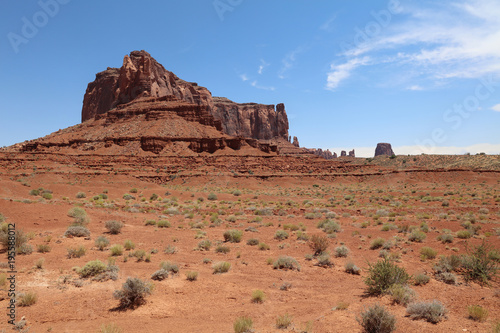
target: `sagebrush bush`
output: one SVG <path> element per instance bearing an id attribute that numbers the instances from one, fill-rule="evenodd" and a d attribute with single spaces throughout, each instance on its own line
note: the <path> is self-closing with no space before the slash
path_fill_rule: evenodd
<path id="1" fill-rule="evenodd" d="M 109 232 L 111 234 L 118 234 L 120 233 L 122 228 L 123 228 L 123 223 L 119 221 L 114 220 L 110 220 L 105 222 L 105 227 Z"/>
<path id="2" fill-rule="evenodd" d="M 218 262 L 214 264 L 212 268 L 213 268 L 213 274 L 220 274 L 228 272 L 231 267 L 231 264 L 228 262 Z"/>
<path id="3" fill-rule="evenodd" d="M 162 228 L 170 228 L 171 226 L 170 222 L 167 220 L 159 220 L 157 223 L 157 227 Z"/>
<path id="4" fill-rule="evenodd" d="M 40 244 L 38 245 L 37 246 L 37 252 L 41 253 L 45 253 L 50 252 L 51 249 L 49 245 L 47 244 Z"/>
<path id="5" fill-rule="evenodd" d="M 119 244 L 115 244 L 110 247 L 111 256 L 119 256 L 123 254 L 123 247 Z"/>
<path id="6" fill-rule="evenodd" d="M 87 225 L 90 221 L 89 216 L 88 218 L 86 211 L 82 208 L 78 207 L 74 207 L 68 211 L 68 216 L 73 218 L 74 220 L 74 224 L 83 226 Z"/>
<path id="7" fill-rule="evenodd" d="M 319 228 L 322 229 L 325 233 L 329 234 L 332 234 L 337 233 L 341 231 L 341 227 L 337 222 L 333 220 L 328 219 L 325 221 L 323 221 L 323 223 L 320 222 L 321 227 Z"/>
<path id="8" fill-rule="evenodd" d="M 330 260 L 330 256 L 327 252 L 323 253 L 319 256 L 317 258 L 317 265 L 321 267 L 329 267 L 333 266 L 333 264 Z"/>
<path id="9" fill-rule="evenodd" d="M 414 291 L 406 285 L 395 284 L 388 289 L 388 292 L 392 299 L 393 303 L 405 305 L 406 306 L 416 298 L 416 295 Z"/>
<path id="10" fill-rule="evenodd" d="M 105 324 L 101 325 L 99 333 L 121 333 L 123 332 L 122 329 L 115 324 L 113 323 L 109 323 L 111 324 Z"/>
<path id="11" fill-rule="evenodd" d="M 85 255 L 86 253 L 86 248 L 82 245 L 79 246 L 74 248 L 68 248 L 67 251 L 68 252 L 67 257 L 70 258 L 79 258 Z"/>
<path id="12" fill-rule="evenodd" d="M 247 317 L 240 317 L 235 320 L 235 321 L 233 325 L 234 332 L 237 333 L 248 333 L 253 332 L 252 328 L 253 326 L 253 322 L 251 318 Z"/>
<path id="13" fill-rule="evenodd" d="M 85 264 L 85 266 L 81 268 L 78 272 L 81 277 L 84 278 L 92 277 L 102 273 L 106 271 L 107 266 L 102 262 L 99 260 L 95 260 L 89 262 Z"/>
<path id="14" fill-rule="evenodd" d="M 259 244 L 259 240 L 255 238 L 250 238 L 252 239 L 247 240 L 247 243 L 245 244 L 252 246 L 258 245 Z"/>
<path id="15" fill-rule="evenodd" d="M 66 231 L 64 235 L 66 237 L 89 237 L 90 235 L 90 231 L 86 228 L 83 226 L 69 226 Z"/>
<path id="16" fill-rule="evenodd" d="M 425 232 L 415 229 L 408 235 L 408 239 L 413 242 L 422 242 L 426 239 L 427 235 L 426 236 Z"/>
<path id="17" fill-rule="evenodd" d="M 138 278 L 134 278 L 128 277 L 126 281 L 122 286 L 122 290 L 115 290 L 113 296 L 120 301 L 120 308 L 134 308 L 145 303 L 146 296 L 152 293 L 153 286 L 151 283 L 142 280 Z"/>
<path id="18" fill-rule="evenodd" d="M 258 244 L 258 249 L 262 251 L 269 250 L 270 250 L 270 246 L 265 243 L 262 242 Z"/>
<path id="19" fill-rule="evenodd" d="M 479 305 L 472 305 L 467 307 L 469 318 L 475 321 L 482 322 L 484 322 L 488 316 L 488 310 Z"/>
<path id="20" fill-rule="evenodd" d="M 437 239 L 443 243 L 443 244 L 448 243 L 452 243 L 454 239 L 453 235 L 449 233 L 447 233 L 439 235 Z"/>
<path id="21" fill-rule="evenodd" d="M 280 256 L 279 258 L 274 261 L 273 266 L 274 269 L 282 269 L 289 270 L 287 269 L 300 271 L 300 266 L 296 260 L 292 257 L 286 256 Z"/>
<path id="22" fill-rule="evenodd" d="M 474 246 L 472 249 L 467 248 L 467 255 L 464 256 L 462 260 L 462 267 L 464 271 L 464 277 L 466 281 L 475 281 L 486 286 L 496 275 L 499 268 L 498 263 L 488 255 L 491 251 L 492 247 L 483 241 L 481 245 Z"/>
<path id="23" fill-rule="evenodd" d="M 437 254 L 437 251 L 430 247 L 422 247 L 420 250 L 421 257 L 423 260 L 432 259 L 436 258 Z"/>
<path id="24" fill-rule="evenodd" d="M 329 240 L 327 237 L 318 235 L 312 235 L 309 242 L 309 247 L 314 251 L 314 255 L 318 255 L 326 251 L 329 245 Z"/>
<path id="25" fill-rule="evenodd" d="M 373 250 L 381 248 L 385 242 L 385 239 L 381 238 L 377 238 L 373 240 L 370 245 L 370 249 Z"/>
<path id="26" fill-rule="evenodd" d="M 199 250 L 205 251 L 209 251 L 212 244 L 210 240 L 203 240 L 198 243 L 197 248 Z"/>
<path id="27" fill-rule="evenodd" d="M 101 251 L 102 251 L 108 246 L 110 242 L 109 241 L 106 237 L 102 236 L 99 236 L 95 241 L 95 246 Z"/>
<path id="28" fill-rule="evenodd" d="M 416 302 L 409 304 L 406 310 L 407 315 L 413 320 L 424 319 L 429 322 L 436 324 L 442 320 L 445 319 L 447 311 L 443 304 L 436 300 L 429 302 Z"/>
<path id="29" fill-rule="evenodd" d="M 367 294 L 372 295 L 378 295 L 386 293 L 391 286 L 398 284 L 402 285 L 406 285 L 410 277 L 404 268 L 400 267 L 396 265 L 391 261 L 385 258 L 381 261 L 379 261 L 374 265 L 369 264 L 369 271 L 368 269 L 369 276 L 365 279 L 365 283 L 368 287 Z"/>
<path id="30" fill-rule="evenodd" d="M 353 262 L 350 261 L 346 263 L 344 267 L 345 267 L 345 271 L 350 274 L 357 275 L 359 275 L 361 270 L 360 269 L 360 268 L 356 266 Z"/>
<path id="31" fill-rule="evenodd" d="M 169 274 L 169 272 L 168 271 L 164 269 L 159 269 L 161 270 L 158 270 L 152 274 L 151 279 L 154 280 L 161 281 L 168 278 Z"/>
<path id="32" fill-rule="evenodd" d="M 228 230 L 224 232 L 223 237 L 224 235 L 224 241 L 226 242 L 239 243 L 241 240 L 243 233 L 241 230 L 231 229 L 233 230 Z"/>
<path id="33" fill-rule="evenodd" d="M 198 272 L 194 271 L 189 271 L 185 273 L 186 275 L 186 279 L 189 281 L 196 281 L 198 277 Z"/>
<path id="34" fill-rule="evenodd" d="M 135 249 L 135 243 L 133 241 L 129 240 L 125 240 L 124 245 L 125 250 L 129 251 L 130 250 Z"/>
<path id="35" fill-rule="evenodd" d="M 20 254 L 21 252 L 22 247 L 27 245 L 28 239 L 28 235 L 22 230 L 16 230 L 15 233 L 15 245 L 16 253 Z M 9 246 L 9 238 L 7 226 L 7 223 L 5 223 L 0 231 L 0 243 L 1 243 L 4 250 L 7 250 Z"/>
<path id="36" fill-rule="evenodd" d="M 396 327 L 396 318 L 386 310 L 383 306 L 376 304 L 368 308 L 360 314 L 360 317 L 356 319 L 362 327 L 364 333 L 390 333 L 394 331 Z"/>
<path id="37" fill-rule="evenodd" d="M 288 238 L 289 236 L 289 235 L 286 231 L 282 230 L 277 230 L 275 233 L 274 238 L 278 240 L 283 240 Z"/>
<path id="38" fill-rule="evenodd" d="M 461 230 L 456 233 L 457 238 L 463 239 L 467 239 L 471 237 L 473 235 L 467 230 Z"/>
<path id="39" fill-rule="evenodd" d="M 417 274 L 413 277 L 414 285 L 419 286 L 419 285 L 423 285 L 427 284 L 430 280 L 430 278 L 428 275 L 421 273 L 419 274 Z"/>
<path id="40" fill-rule="evenodd" d="M 23 307 L 27 307 L 32 305 L 36 303 L 38 299 L 38 297 L 36 293 L 32 291 L 28 291 L 30 292 L 23 293 L 19 293 L 16 297 L 16 301 L 17 305 Z"/>
<path id="41" fill-rule="evenodd" d="M 261 290 L 254 290 L 252 293 L 251 299 L 252 303 L 263 303 L 265 299 L 265 293 Z"/>
<path id="42" fill-rule="evenodd" d="M 217 200 L 217 195 L 213 193 L 210 193 L 207 198 L 207 199 L 212 201 Z"/>
<path id="43" fill-rule="evenodd" d="M 340 246 L 335 248 L 335 257 L 347 257 L 349 253 L 349 249 L 344 245 L 342 245 Z"/>
<path id="44" fill-rule="evenodd" d="M 285 329 L 289 327 L 292 323 L 292 317 L 287 313 L 283 315 L 277 317 L 276 322 L 276 327 L 279 329 Z"/>
<path id="45" fill-rule="evenodd" d="M 222 245 L 218 245 L 215 249 L 215 252 L 218 253 L 223 253 L 225 254 L 230 252 L 230 247 Z"/>

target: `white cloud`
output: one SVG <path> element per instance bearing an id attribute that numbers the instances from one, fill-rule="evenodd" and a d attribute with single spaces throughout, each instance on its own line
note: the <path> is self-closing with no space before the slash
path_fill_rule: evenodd
<path id="1" fill-rule="evenodd" d="M 287 54 L 286 55 L 282 60 L 282 66 L 278 74 L 278 78 L 284 79 L 285 77 L 285 73 L 289 70 L 294 67 L 297 59 L 297 55 L 304 51 L 306 47 L 302 46 L 299 46 L 299 47 L 292 51 Z"/>
<path id="2" fill-rule="evenodd" d="M 244 82 L 249 80 L 249 79 L 246 74 L 242 74 L 238 77 L 240 77 L 243 82 L 244 80 Z"/>
<path id="3" fill-rule="evenodd" d="M 350 47 L 341 54 L 351 60 L 356 59 L 363 55 L 369 56 L 371 60 L 370 65 L 378 65 L 383 64 L 389 67 L 392 72 L 396 73 L 410 81 L 416 77 L 436 83 L 443 80 L 458 78 L 479 78 L 489 74 L 500 75 L 500 2 L 496 0 L 459 0 L 453 4 L 437 2 L 433 3 L 425 2 L 426 8 L 419 4 L 415 7 L 405 6 L 401 15 L 396 14 L 389 26 L 381 28 L 378 34 L 365 34 L 361 43 L 356 44 L 354 37 Z"/>
<path id="4" fill-rule="evenodd" d="M 423 153 L 426 154 L 451 155 L 462 155 L 466 153 L 476 154 L 483 152 L 487 154 L 496 155 L 500 154 L 500 144 L 493 144 L 485 143 L 483 144 L 478 144 L 460 147 L 458 146 L 445 146 L 430 148 L 422 147 L 417 145 L 409 146 L 393 146 L 392 149 L 396 155 L 419 155 Z M 375 146 L 371 147 L 354 147 L 356 157 L 373 157 L 375 152 Z M 335 152 L 339 155 L 341 150 L 349 151 L 350 149 L 345 148 L 329 148 L 330 151 Z"/>
<path id="5" fill-rule="evenodd" d="M 415 91 L 419 91 L 423 90 L 423 87 L 422 87 L 418 85 L 413 85 L 409 87 L 408 86 L 408 90 Z"/>
<path id="6" fill-rule="evenodd" d="M 337 14 L 334 14 L 334 15 L 321 25 L 319 29 L 322 30 L 329 32 L 332 32 L 332 23 L 336 20 L 337 16 Z"/>
<path id="7" fill-rule="evenodd" d="M 270 64 L 265 61 L 265 60 L 262 59 L 260 60 L 261 64 L 259 65 L 258 74 L 261 75 L 263 73 L 264 69 L 270 65 Z"/>
<path id="8" fill-rule="evenodd" d="M 255 87 L 255 88 L 264 90 L 273 91 L 275 90 L 275 87 L 271 86 L 263 86 L 259 85 L 257 81 L 252 81 L 251 84 L 251 86 Z"/>
<path id="9" fill-rule="evenodd" d="M 329 90 L 335 90 L 339 86 L 340 82 L 346 79 L 351 76 L 351 72 L 358 67 L 364 65 L 368 63 L 369 59 L 367 56 L 362 58 L 356 58 L 352 59 L 345 63 L 340 65 L 336 65 L 332 64 L 331 69 L 327 76 L 327 83 L 326 88 Z"/>
<path id="10" fill-rule="evenodd" d="M 495 111 L 500 112 L 500 104 L 496 104 L 498 105 L 494 105 L 491 109 Z"/>

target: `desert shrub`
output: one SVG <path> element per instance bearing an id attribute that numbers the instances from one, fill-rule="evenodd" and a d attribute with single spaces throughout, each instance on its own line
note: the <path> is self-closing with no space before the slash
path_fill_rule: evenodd
<path id="1" fill-rule="evenodd" d="M 148 219 L 150 220 L 146 220 L 145 223 L 146 226 L 153 225 L 153 226 L 157 224 L 157 221 L 156 220 Z"/>
<path id="2" fill-rule="evenodd" d="M 261 290 L 254 290 L 252 293 L 251 299 L 252 303 L 263 303 L 265 299 L 265 293 Z"/>
<path id="3" fill-rule="evenodd" d="M 24 293 L 19 293 L 16 298 L 16 302 L 18 306 L 25 307 L 31 306 L 32 305 L 36 303 L 38 299 L 38 297 L 36 293 L 32 291 Z"/>
<path id="4" fill-rule="evenodd" d="M 38 196 L 40 195 L 40 191 L 37 189 L 34 189 L 30 190 L 29 194 L 33 196 Z"/>
<path id="5" fill-rule="evenodd" d="M 283 230 L 277 230 L 274 236 L 275 239 L 279 240 L 283 240 L 288 238 L 289 236 L 287 232 Z"/>
<path id="6" fill-rule="evenodd" d="M 198 277 L 198 272 L 194 271 L 190 271 L 186 272 L 186 279 L 189 281 L 196 281 Z"/>
<path id="7" fill-rule="evenodd" d="M 118 234 L 120 233 L 123 226 L 123 223 L 119 221 L 113 220 L 109 220 L 111 221 L 106 221 L 105 224 L 106 229 L 108 230 L 110 234 Z"/>
<path id="8" fill-rule="evenodd" d="M 33 249 L 31 245 L 24 243 L 26 244 L 22 244 L 17 250 L 17 254 L 24 255 L 28 255 L 32 253 L 33 251 Z"/>
<path id="9" fill-rule="evenodd" d="M 384 244 L 385 243 L 385 239 L 381 238 L 377 238 L 373 240 L 370 245 L 370 249 L 374 250 L 377 249 L 381 248 Z"/>
<path id="10" fill-rule="evenodd" d="M 151 279 L 154 280 L 161 281 L 168 278 L 169 272 L 164 269 L 159 269 L 161 270 L 158 270 L 152 274 Z"/>
<path id="11" fill-rule="evenodd" d="M 234 332 L 237 333 L 248 333 L 253 332 L 253 322 L 251 318 L 247 317 L 240 317 L 235 320 L 235 321 L 233 325 Z"/>
<path id="12" fill-rule="evenodd" d="M 367 294 L 372 295 L 378 295 L 386 293 L 390 287 L 397 284 L 404 285 L 407 283 L 410 277 L 404 268 L 402 268 L 396 265 L 391 261 L 387 259 L 378 262 L 374 265 L 369 264 L 369 276 L 364 280 L 368 287 Z"/>
<path id="13" fill-rule="evenodd" d="M 315 255 L 318 255 L 326 251 L 329 245 L 329 241 L 327 237 L 324 236 L 314 235 L 310 238 L 309 246 L 314 252 Z"/>
<path id="14" fill-rule="evenodd" d="M 430 280 L 430 278 L 428 275 L 421 273 L 419 274 L 415 274 L 417 275 L 413 276 L 414 285 L 419 286 L 419 285 L 423 285 L 427 284 Z"/>
<path id="15" fill-rule="evenodd" d="M 40 244 L 38 245 L 37 246 L 37 252 L 41 253 L 45 253 L 50 252 L 51 249 L 49 245 L 47 244 Z"/>
<path id="16" fill-rule="evenodd" d="M 455 271 L 460 267 L 462 262 L 460 257 L 456 255 L 452 255 L 450 256 L 440 256 L 438 263 L 434 265 L 433 269 L 437 274 L 445 272 L 451 272 Z"/>
<path id="17" fill-rule="evenodd" d="M 423 231 L 415 229 L 408 235 L 408 239 L 413 242 L 423 242 L 427 236 Z"/>
<path id="18" fill-rule="evenodd" d="M 239 243 L 241 240 L 243 233 L 241 230 L 231 229 L 233 230 L 228 230 L 224 232 L 223 237 L 224 235 L 224 241 L 229 242 L 227 241 L 234 243 Z"/>
<path id="19" fill-rule="evenodd" d="M 156 201 L 158 199 L 158 195 L 154 193 L 150 196 L 149 200 L 152 201 Z"/>
<path id="20" fill-rule="evenodd" d="M 389 333 L 394 331 L 396 323 L 396 318 L 386 310 L 383 306 L 377 304 L 368 308 L 360 314 L 360 316 L 357 320 L 362 327 L 364 333 Z"/>
<path id="21" fill-rule="evenodd" d="M 115 244 L 110 247 L 111 256 L 119 256 L 123 254 L 123 247 L 119 244 Z"/>
<path id="22" fill-rule="evenodd" d="M 341 246 L 335 248 L 335 257 L 347 257 L 348 253 L 349 255 L 349 250 L 345 245 L 341 245 Z"/>
<path id="23" fill-rule="evenodd" d="M 102 251 L 108 246 L 110 242 L 109 241 L 106 237 L 102 236 L 99 236 L 95 241 L 95 246 L 101 251 Z"/>
<path id="24" fill-rule="evenodd" d="M 438 236 L 437 239 L 443 243 L 443 244 L 448 243 L 452 243 L 454 239 L 453 235 L 448 233 L 446 233 Z"/>
<path id="25" fill-rule="evenodd" d="M 16 253 L 20 254 L 22 249 L 22 248 L 26 246 L 28 241 L 28 235 L 21 230 L 16 230 L 15 233 L 15 245 Z M 7 227 L 7 223 L 4 224 L 5 228 L 2 227 L 2 230 L 0 230 L 0 242 L 5 250 L 7 250 L 9 246 L 9 236 Z"/>
<path id="26" fill-rule="evenodd" d="M 258 244 L 258 249 L 262 251 L 269 250 L 270 248 L 270 246 L 265 243 L 262 242 Z"/>
<path id="27" fill-rule="evenodd" d="M 424 260 L 428 259 L 432 259 L 436 258 L 438 252 L 430 247 L 422 247 L 420 250 L 421 258 Z"/>
<path id="28" fill-rule="evenodd" d="M 123 197 L 124 200 L 135 200 L 135 197 L 129 194 L 124 194 Z"/>
<path id="29" fill-rule="evenodd" d="M 306 232 L 301 231 L 297 231 L 296 236 L 297 236 L 297 240 L 308 241 L 309 241 L 310 238 L 309 237 Z"/>
<path id="30" fill-rule="evenodd" d="M 393 303 L 405 305 L 406 306 L 407 305 L 415 299 L 416 295 L 414 291 L 406 285 L 395 284 L 388 289 L 388 292 L 392 299 Z"/>
<path id="31" fill-rule="evenodd" d="M 179 271 L 178 265 L 169 261 L 165 261 L 167 262 L 161 262 L 160 264 L 160 268 L 167 271 L 168 272 L 173 274 L 177 274 Z"/>
<path id="32" fill-rule="evenodd" d="M 135 249 L 135 243 L 133 241 L 129 240 L 125 240 L 124 245 L 125 250 L 129 251 L 130 250 Z"/>
<path id="33" fill-rule="evenodd" d="M 296 270 L 300 271 L 300 266 L 297 261 L 293 258 L 288 256 L 281 256 L 276 260 L 274 261 L 273 266 L 274 269 Z"/>
<path id="34" fill-rule="evenodd" d="M 436 324 L 445 318 L 447 311 L 443 304 L 436 300 L 431 301 L 433 302 L 415 302 L 408 305 L 406 312 L 409 317 L 414 320 L 424 319 L 429 322 Z"/>
<path id="35" fill-rule="evenodd" d="M 350 274 L 357 275 L 359 275 L 361 270 L 360 269 L 360 268 L 356 266 L 353 262 L 350 261 L 346 263 L 344 267 L 345 267 L 345 271 Z"/>
<path id="36" fill-rule="evenodd" d="M 447 284 L 454 285 L 457 283 L 457 276 L 454 274 L 450 272 L 443 272 L 435 275 L 435 278 L 438 280 L 443 282 Z"/>
<path id="37" fill-rule="evenodd" d="M 146 251 L 141 249 L 134 251 L 133 255 L 137 260 L 139 262 L 144 260 L 146 256 Z"/>
<path id="38" fill-rule="evenodd" d="M 69 226 L 66 231 L 64 235 L 66 237 L 89 237 L 90 235 L 90 231 L 86 228 L 83 226 Z"/>
<path id="39" fill-rule="evenodd" d="M 232 265 L 228 262 L 218 262 L 214 264 L 212 268 L 213 268 L 213 274 L 220 274 L 228 272 L 231 266 Z"/>
<path id="40" fill-rule="evenodd" d="M 79 275 L 83 278 L 93 277 L 106 271 L 106 267 L 107 268 L 105 264 L 99 260 L 95 260 L 89 262 L 85 264 L 85 266 L 78 271 Z"/>
<path id="41" fill-rule="evenodd" d="M 88 218 L 86 211 L 82 208 L 78 207 L 74 207 L 68 211 L 68 216 L 73 218 L 74 220 L 74 224 L 77 225 L 83 226 L 87 225 L 90 221 L 89 216 Z"/>
<path id="42" fill-rule="evenodd" d="M 45 261 L 45 259 L 44 258 L 40 258 L 35 262 L 35 266 L 33 266 L 37 269 L 43 269 L 43 265 Z"/>
<path id="43" fill-rule="evenodd" d="M 471 237 L 472 236 L 470 232 L 471 231 L 465 230 L 461 230 L 456 233 L 457 238 L 463 239 L 467 239 Z"/>
<path id="44" fill-rule="evenodd" d="M 212 244 L 210 240 L 203 240 L 198 243 L 197 248 L 199 250 L 205 251 L 209 251 Z"/>
<path id="45" fill-rule="evenodd" d="M 259 244 L 259 240 L 255 238 L 250 238 L 252 239 L 247 240 L 247 243 L 245 244 L 252 246 L 258 245 Z"/>
<path id="46" fill-rule="evenodd" d="M 276 327 L 279 329 L 285 329 L 289 327 L 291 325 L 292 321 L 292 317 L 287 313 L 286 314 L 279 316 L 278 317 L 276 320 Z"/>
<path id="47" fill-rule="evenodd" d="M 333 266 L 333 264 L 330 260 L 330 256 L 328 253 L 324 252 L 319 256 L 317 258 L 317 266 L 324 267 L 328 267 Z"/>
<path id="48" fill-rule="evenodd" d="M 68 252 L 67 257 L 70 258 L 79 258 L 85 255 L 86 251 L 86 248 L 82 245 L 79 246 L 74 248 L 68 248 L 67 251 Z"/>
<path id="49" fill-rule="evenodd" d="M 323 221 L 318 224 L 318 227 L 328 234 L 333 234 L 341 231 L 341 228 L 339 224 L 333 220 L 328 219 L 324 221 Z"/>
<path id="50" fill-rule="evenodd" d="M 43 198 L 47 200 L 51 200 L 53 197 L 54 196 L 50 193 L 44 193 L 42 194 L 42 198 Z"/>
<path id="51" fill-rule="evenodd" d="M 151 283 L 142 280 L 138 278 L 131 278 L 129 277 L 123 285 L 121 290 L 116 290 L 113 294 L 114 298 L 120 300 L 120 308 L 134 308 L 144 303 L 146 296 L 152 293 L 153 286 Z"/>
<path id="52" fill-rule="evenodd" d="M 225 254 L 230 252 L 230 248 L 227 246 L 222 245 L 218 245 L 215 250 L 215 252 L 219 253 L 223 253 Z"/>
<path id="53" fill-rule="evenodd" d="M 111 324 L 105 324 L 101 325 L 99 333 L 121 333 L 123 332 L 122 329 L 115 324 L 113 323 L 109 323 Z"/>
<path id="54" fill-rule="evenodd" d="M 488 255 L 491 250 L 491 246 L 487 244 L 483 241 L 482 245 L 475 246 L 471 249 L 467 249 L 467 255 L 464 256 L 462 260 L 462 267 L 464 271 L 464 277 L 466 281 L 475 281 L 481 284 L 488 284 L 491 279 L 497 274 L 499 264 Z"/>
<path id="55" fill-rule="evenodd" d="M 217 200 L 217 195 L 213 193 L 210 193 L 207 198 L 207 199 L 212 201 Z"/>
<path id="56" fill-rule="evenodd" d="M 468 306 L 467 311 L 468 309 L 469 318 L 475 321 L 482 322 L 484 322 L 488 316 L 488 310 L 484 308 L 479 305 L 470 305 L 472 306 Z"/>
<path id="57" fill-rule="evenodd" d="M 157 223 L 157 227 L 162 228 L 170 228 L 171 226 L 170 222 L 167 220 L 159 220 Z"/>

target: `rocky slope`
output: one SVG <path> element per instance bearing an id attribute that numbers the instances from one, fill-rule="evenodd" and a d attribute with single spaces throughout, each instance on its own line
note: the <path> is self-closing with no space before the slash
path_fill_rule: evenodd
<path id="1" fill-rule="evenodd" d="M 251 103 L 238 104 L 225 98 L 212 97 L 209 90 L 194 83 L 181 80 L 173 73 L 167 70 L 145 51 L 134 51 L 124 57 L 122 68 L 110 68 L 97 74 L 95 81 L 89 83 L 84 97 L 82 111 L 82 122 L 86 121 L 111 110 L 122 104 L 126 104 L 140 97 L 162 97 L 172 95 L 182 101 L 201 106 L 205 106 L 207 111 L 218 121 L 220 121 L 223 132 L 228 135 L 262 140 L 269 140 L 275 138 L 281 138 L 288 139 L 288 120 L 284 105 L 280 103 L 276 106 Z"/>

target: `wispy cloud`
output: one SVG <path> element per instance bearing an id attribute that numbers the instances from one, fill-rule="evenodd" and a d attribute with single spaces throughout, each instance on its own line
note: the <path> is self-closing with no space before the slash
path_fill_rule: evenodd
<path id="1" fill-rule="evenodd" d="M 276 90 L 275 89 L 275 87 L 271 86 L 263 86 L 259 85 L 257 81 L 255 80 L 250 83 L 252 87 L 254 87 L 258 89 L 272 91 Z"/>
<path id="2" fill-rule="evenodd" d="M 265 68 L 269 66 L 269 65 L 271 65 L 264 60 L 262 59 L 260 60 L 261 64 L 259 66 L 258 70 L 258 74 L 261 75 L 265 69 Z"/>
<path id="3" fill-rule="evenodd" d="M 332 24 L 333 24 L 337 17 L 337 14 L 335 14 L 331 17 L 321 25 L 319 29 L 322 30 L 329 32 L 332 32 L 333 28 L 332 29 Z"/>
<path id="4" fill-rule="evenodd" d="M 498 105 L 494 105 L 491 109 L 495 111 L 500 112 L 500 104 L 496 104 Z"/>
<path id="5" fill-rule="evenodd" d="M 292 51 L 286 54 L 284 58 L 282 60 L 282 66 L 278 74 L 278 78 L 284 79 L 287 71 L 294 67 L 297 60 L 297 55 L 304 51 L 306 47 L 302 46 L 299 46 L 299 47 Z"/>
<path id="6" fill-rule="evenodd" d="M 246 74 L 243 74 L 239 75 L 240 79 L 245 82 L 246 81 L 250 80 L 249 79 Z"/>
<path id="7" fill-rule="evenodd" d="M 327 79 L 327 83 L 326 88 L 330 90 L 335 90 L 339 86 L 340 82 L 346 79 L 350 76 L 352 71 L 358 67 L 366 64 L 370 61 L 368 57 L 364 57 L 362 58 L 355 58 L 351 59 L 347 62 L 339 65 L 331 65 L 331 70 L 328 74 Z"/>
<path id="8" fill-rule="evenodd" d="M 402 22 L 393 23 L 372 38 L 365 38 L 363 43 L 353 46 L 338 56 L 348 58 L 345 62 L 346 67 L 361 56 L 370 56 L 371 62 L 364 65 L 377 65 L 384 64 L 393 72 L 405 76 L 407 81 L 418 78 L 429 81 L 429 85 L 437 84 L 441 81 L 458 78 L 479 78 L 489 74 L 500 75 L 500 3 L 496 0 L 462 0 L 451 3 L 431 3 L 431 8 L 424 9 L 418 5 L 404 7 L 401 14 Z M 331 73 L 329 71 L 327 88 L 331 89 L 330 81 Z M 425 2 L 427 7 L 430 2 Z M 338 64 L 338 59 L 333 61 Z M 343 79 L 350 76 L 346 75 Z"/>
<path id="9" fill-rule="evenodd" d="M 419 85 L 413 85 L 409 87 L 408 86 L 407 90 L 415 91 L 419 91 L 424 90 L 422 89 L 424 88 Z"/>

